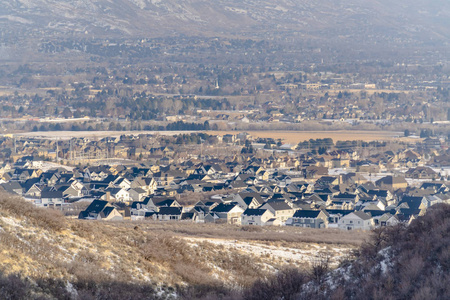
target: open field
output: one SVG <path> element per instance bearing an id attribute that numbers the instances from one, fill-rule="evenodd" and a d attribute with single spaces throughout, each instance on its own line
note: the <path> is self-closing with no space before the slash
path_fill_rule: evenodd
<path id="1" fill-rule="evenodd" d="M 131 222 L 124 221 L 122 222 L 115 222 L 116 226 L 132 229 L 137 225 L 142 232 L 147 232 L 157 234 L 167 234 L 178 237 L 185 238 L 215 239 L 219 238 L 224 240 L 255 241 L 281 247 L 290 247 L 295 248 L 295 244 L 302 244 L 309 243 L 333 245 L 340 245 L 344 247 L 356 247 L 360 245 L 370 236 L 370 232 L 360 231 L 349 232 L 336 229 L 317 229 L 283 226 L 285 227 L 268 226 L 263 227 L 253 226 L 241 226 L 225 224 L 207 224 L 197 223 L 175 222 L 139 221 Z"/>
<path id="2" fill-rule="evenodd" d="M 245 131 L 254 137 L 280 139 L 285 143 L 296 144 L 304 140 L 315 139 L 332 138 L 334 142 L 339 141 L 352 140 L 373 141 L 377 140 L 382 141 L 400 140 L 406 142 L 418 142 L 422 139 L 404 138 L 402 132 L 374 131 L 355 131 L 343 130 L 341 131 Z M 123 135 L 155 134 L 171 136 L 181 134 L 190 134 L 198 131 L 47 131 L 43 132 L 28 132 L 15 134 L 16 136 L 31 137 L 47 139 L 65 139 L 86 137 L 93 138 L 116 137 Z M 212 135 L 217 135 L 222 136 L 228 134 L 237 134 L 241 131 L 209 131 L 205 133 Z"/>
<path id="3" fill-rule="evenodd" d="M 370 96 L 376 93 L 387 93 L 385 94 L 394 93 L 399 94 L 403 93 L 408 94 L 412 92 L 408 90 L 400 90 L 380 89 L 353 89 L 343 88 L 341 89 L 329 90 L 325 91 L 330 95 L 336 96 L 335 95 L 339 94 L 339 92 L 347 92 L 357 94 L 364 92 L 368 95 Z"/>
<path id="4" fill-rule="evenodd" d="M 339 141 L 352 140 L 373 141 L 377 140 L 384 141 L 400 139 L 404 140 L 403 133 L 399 132 L 375 131 L 354 131 L 345 130 L 341 131 L 245 131 L 254 137 L 280 139 L 286 143 L 296 144 L 304 140 L 315 139 L 332 138 L 334 142 Z M 215 131 L 209 133 L 212 134 L 222 135 L 229 134 L 236 134 L 239 132 L 233 131 Z"/>

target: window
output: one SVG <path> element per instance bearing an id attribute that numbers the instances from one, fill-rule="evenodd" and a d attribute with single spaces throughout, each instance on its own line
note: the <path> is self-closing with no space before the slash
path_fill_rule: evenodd
<path id="1" fill-rule="evenodd" d="M 353 224 L 353 221 L 351 220 L 348 222 L 351 224 Z"/>

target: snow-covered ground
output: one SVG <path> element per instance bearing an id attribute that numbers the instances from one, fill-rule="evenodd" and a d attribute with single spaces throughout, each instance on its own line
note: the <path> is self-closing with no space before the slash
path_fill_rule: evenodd
<path id="1" fill-rule="evenodd" d="M 329 255 L 332 265 L 337 265 L 341 259 L 345 257 L 351 249 L 347 247 L 341 247 L 337 245 L 322 245 L 311 243 L 304 243 L 301 248 L 297 248 L 269 245 L 255 241 L 243 241 L 222 239 L 200 238 L 186 237 L 185 239 L 192 245 L 197 245 L 202 242 L 207 242 L 215 245 L 222 246 L 227 249 L 235 250 L 245 254 L 254 255 L 261 257 L 267 257 L 287 263 L 297 263 L 301 264 L 306 263 L 312 263 L 324 255 Z"/>
<path id="2" fill-rule="evenodd" d="M 68 140 L 72 138 L 94 138 L 115 137 L 119 137 L 122 135 L 136 135 L 145 134 L 154 135 L 171 136 L 181 134 L 188 134 L 193 133 L 199 131 L 43 131 L 37 132 L 30 132 L 14 134 L 17 136 L 32 137 L 36 138 L 49 139 Z"/>
<path id="3" fill-rule="evenodd" d="M 69 171 L 73 171 L 74 167 L 66 166 L 67 165 L 62 165 L 57 163 L 45 161 L 43 161 L 41 167 L 41 169 L 45 172 L 51 169 L 58 168 L 63 168 Z"/>

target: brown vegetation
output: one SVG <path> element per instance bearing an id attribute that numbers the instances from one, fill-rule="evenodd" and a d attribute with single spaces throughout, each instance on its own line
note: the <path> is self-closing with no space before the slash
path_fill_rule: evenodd
<path id="1" fill-rule="evenodd" d="M 290 227 L 270 227 L 240 226 L 225 224 L 195 224 L 180 222 L 160 223 L 162 222 L 149 222 L 138 222 L 139 226 L 142 230 L 154 232 L 170 232 L 175 235 L 186 237 L 221 238 L 235 240 L 247 240 L 260 241 L 278 244 L 281 246 L 286 246 L 293 243 L 311 243 L 334 244 L 357 246 L 361 245 L 369 236 L 367 232 L 361 231 L 348 232 L 336 229 L 322 229 L 320 230 L 308 228 Z M 131 227 L 137 223 L 132 224 L 124 222 L 123 226 Z"/>
<path id="2" fill-rule="evenodd" d="M 246 131 L 252 136 L 258 138 L 264 138 L 281 139 L 286 143 L 296 144 L 302 141 L 306 141 L 310 139 L 325 138 L 331 138 L 335 141 L 342 140 L 340 141 L 353 140 L 371 141 L 378 140 L 392 140 L 402 134 L 398 132 L 380 131 L 342 130 L 336 131 L 332 131 L 325 127 L 323 131 L 274 131 L 270 130 L 264 131 Z M 235 132 L 219 131 L 217 132 L 208 132 L 211 134 L 223 135 L 228 134 L 235 134 Z"/>
<path id="3" fill-rule="evenodd" d="M 238 295 L 240 290 L 251 287 L 258 278 L 270 276 L 286 263 L 271 256 L 259 256 L 208 242 L 201 239 L 217 238 L 270 244 L 279 247 L 287 246 L 299 249 L 308 242 L 331 244 L 337 242 L 347 245 L 356 245 L 362 242 L 364 234 L 353 236 L 331 231 L 302 230 L 298 228 L 242 227 L 223 224 L 196 224 L 180 222 L 104 222 L 67 219 L 57 210 L 36 208 L 19 197 L 2 194 L 0 198 L 0 281 L 1 299 L 46 299 L 55 295 L 60 299 L 133 299 L 152 299 L 160 289 L 164 298 L 174 292 L 186 298 L 199 298 L 214 295 Z M 132 290 L 130 292 L 118 291 L 119 287 Z M 196 236 L 198 240 L 188 241 L 188 239 Z M 14 291 L 15 286 L 20 288 L 22 292 Z"/>
<path id="4" fill-rule="evenodd" d="M 365 243 L 354 253 L 356 260 L 345 263 L 337 270 L 329 273 L 329 257 L 319 255 L 309 270 L 284 266 L 265 257 L 252 256 L 241 252 L 208 242 L 189 243 L 180 237 L 221 238 L 262 242 L 282 247 L 299 245 L 310 242 L 335 243 L 354 245 L 360 244 L 364 234 L 312 229 L 235 226 L 212 224 L 142 222 L 138 223 L 124 222 L 109 223 L 92 221 L 88 222 L 64 219 L 58 211 L 36 209 L 19 198 L 2 195 L 0 199 L 0 237 L 2 269 L 0 275 L 0 299 L 46 299 L 50 297 L 61 299 L 151 299 L 158 298 L 157 291 L 161 290 L 164 298 L 174 291 L 181 297 L 187 299 L 314 299 L 407 298 L 412 299 L 441 298 L 449 293 L 447 285 L 448 280 L 450 255 L 448 234 L 450 215 L 450 206 L 432 207 L 428 214 L 412 223 L 409 227 L 397 226 L 376 230 L 369 241 Z"/>

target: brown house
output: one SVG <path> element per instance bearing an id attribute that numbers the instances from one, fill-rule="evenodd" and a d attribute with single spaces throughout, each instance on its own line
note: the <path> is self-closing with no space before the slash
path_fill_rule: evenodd
<path id="1" fill-rule="evenodd" d="M 392 191 L 400 189 L 406 189 L 408 185 L 408 184 L 405 179 L 405 178 L 398 176 L 386 176 L 376 181 L 375 184 L 378 187 L 382 189 L 386 189 Z"/>
<path id="2" fill-rule="evenodd" d="M 405 174 L 406 179 L 407 178 L 422 179 L 434 179 L 438 178 L 439 174 L 437 173 L 432 169 L 428 167 L 418 167 L 414 168 L 410 168 Z"/>

